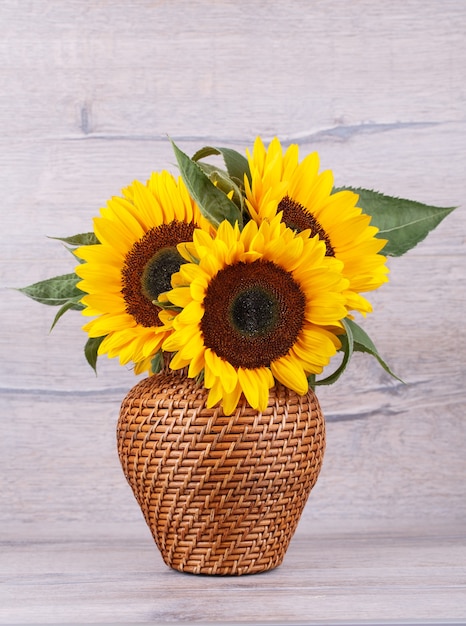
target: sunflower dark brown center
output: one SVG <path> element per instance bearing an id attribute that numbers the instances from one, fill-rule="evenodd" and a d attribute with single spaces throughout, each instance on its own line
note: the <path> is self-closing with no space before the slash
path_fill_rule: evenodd
<path id="1" fill-rule="evenodd" d="M 239 332 L 252 336 L 257 336 L 267 331 L 273 324 L 276 319 L 278 311 L 277 301 L 273 294 L 266 291 L 259 287 L 253 287 L 241 293 L 240 293 L 232 303 L 230 313 L 232 322 Z"/>
<path id="2" fill-rule="evenodd" d="M 329 237 L 324 229 L 311 213 L 307 211 L 305 207 L 288 196 L 286 196 L 278 203 L 278 211 L 283 211 L 283 220 L 288 227 L 298 232 L 309 229 L 311 230 L 311 236 L 318 235 L 321 240 L 323 240 L 326 246 L 326 256 L 336 256 Z"/>
<path id="3" fill-rule="evenodd" d="M 201 321 L 201 329 L 205 345 L 234 366 L 252 369 L 269 365 L 273 361 L 287 354 L 295 342 L 304 324 L 305 297 L 300 287 L 289 272 L 270 261 L 257 260 L 251 263 L 240 262 L 220 270 L 209 284 L 204 301 L 204 315 Z"/>
<path id="4" fill-rule="evenodd" d="M 175 221 L 152 228 L 146 232 L 144 236 L 134 244 L 132 248 L 126 256 L 122 270 L 122 293 L 126 306 L 126 311 L 142 326 L 149 327 L 162 325 L 157 314 L 161 309 L 153 304 L 153 300 L 158 299 L 159 295 L 171 288 L 171 277 L 180 267 L 185 262 L 176 249 L 178 243 L 192 240 L 195 225 L 190 223 Z"/>
<path id="5" fill-rule="evenodd" d="M 171 289 L 171 277 L 173 273 L 179 271 L 180 265 L 184 262 L 183 259 L 175 247 L 168 247 L 160 249 L 156 253 L 148 262 L 145 267 L 141 280 L 142 288 L 144 294 L 150 301 L 157 300 L 160 294 Z"/>

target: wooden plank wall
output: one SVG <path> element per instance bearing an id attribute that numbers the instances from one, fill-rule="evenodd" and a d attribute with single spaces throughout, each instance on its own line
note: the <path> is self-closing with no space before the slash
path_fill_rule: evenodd
<path id="1" fill-rule="evenodd" d="M 458 209 L 424 242 L 402 259 L 390 260 L 390 283 L 370 297 L 375 312 L 363 323 L 384 356 L 406 385 L 393 381 L 370 358 L 356 355 L 343 381 L 319 393 L 328 424 L 328 446 L 322 474 L 307 506 L 297 535 L 298 539 L 321 530 L 350 533 L 374 530 L 463 537 L 466 517 L 466 344 L 464 327 L 466 198 L 466 3 L 461 0 L 293 0 L 289 2 L 258 0 L 89 0 L 2 0 L 0 7 L 0 173 L 3 197 L 0 205 L 1 355 L 0 522 L 8 541 L 26 541 L 32 537 L 53 536 L 54 528 L 72 528 L 92 538 L 105 523 L 113 535 L 134 523 L 141 533 L 147 532 L 118 465 L 114 432 L 120 401 L 135 381 L 133 374 L 113 361 L 102 358 L 96 378 L 81 354 L 85 339 L 79 314 L 65 316 L 50 336 L 49 329 L 55 311 L 26 299 L 16 288 L 74 268 L 69 252 L 46 236 L 63 236 L 90 229 L 91 219 L 108 198 L 135 179 L 146 180 L 151 172 L 174 164 L 168 134 L 189 154 L 207 143 L 245 150 L 257 135 L 299 143 L 302 156 L 317 149 L 323 169 L 333 169 L 336 184 L 351 184 Z M 5 621 L 22 621 L 12 608 Z M 182 619 L 175 609 L 166 619 Z"/>

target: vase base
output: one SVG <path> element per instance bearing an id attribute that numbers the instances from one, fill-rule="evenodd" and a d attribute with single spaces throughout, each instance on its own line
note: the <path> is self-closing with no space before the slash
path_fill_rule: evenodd
<path id="1" fill-rule="evenodd" d="M 241 542 L 235 546 L 233 537 L 229 549 L 224 547 L 215 553 L 215 540 L 208 542 L 198 542 L 193 553 L 188 548 L 187 553 L 166 554 L 162 549 L 162 555 L 166 564 L 172 569 L 184 573 L 196 575 L 225 576 L 235 576 L 260 573 L 274 569 L 282 564 L 291 536 L 283 537 L 283 542 L 274 545 L 267 536 L 262 541 L 252 538 L 248 544 Z"/>
<path id="2" fill-rule="evenodd" d="M 268 565 L 258 564 L 250 565 L 242 567 L 238 565 L 216 567 L 190 566 L 185 567 L 171 566 L 169 568 L 179 573 L 197 576 L 203 576 L 234 577 L 265 573 L 279 567 L 283 563 L 283 559 L 279 562 Z"/>

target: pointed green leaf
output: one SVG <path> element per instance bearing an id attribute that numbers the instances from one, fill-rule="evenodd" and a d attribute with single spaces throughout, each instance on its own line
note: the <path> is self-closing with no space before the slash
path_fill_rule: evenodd
<path id="1" fill-rule="evenodd" d="M 378 238 L 386 239 L 387 243 L 381 253 L 391 256 L 400 256 L 416 246 L 420 242 L 447 216 L 456 208 L 454 207 L 445 208 L 427 205 L 414 201 L 392 197 L 370 190 L 359 188 L 346 187 L 337 189 L 335 191 L 346 189 L 354 192 L 359 195 L 358 205 L 364 212 L 372 217 L 371 224 L 379 228 Z"/>
<path id="2" fill-rule="evenodd" d="M 204 216 L 216 227 L 223 221 L 227 219 L 233 226 L 237 221 L 242 228 L 242 215 L 236 204 L 227 197 L 224 192 L 217 188 L 206 175 L 202 170 L 199 165 L 192 160 L 176 146 L 172 140 L 172 144 L 181 174 L 190 194 L 196 202 Z"/>
<path id="3" fill-rule="evenodd" d="M 96 367 L 98 355 L 98 349 L 103 340 L 104 340 L 105 336 L 101 336 L 103 337 L 91 338 L 88 339 L 85 345 L 84 351 L 86 359 L 89 364 L 97 374 Z"/>
<path id="4" fill-rule="evenodd" d="M 314 385 L 329 385 L 335 383 L 341 376 L 345 370 L 352 356 L 354 347 L 354 342 L 352 328 L 347 319 L 343 319 L 342 322 L 345 328 L 346 334 L 342 335 L 339 337 L 342 344 L 341 350 L 343 353 L 343 359 L 339 367 L 330 375 L 324 379 L 314 381 Z"/>
<path id="5" fill-rule="evenodd" d="M 51 332 L 61 317 L 69 310 L 83 310 L 84 306 L 78 302 L 82 296 L 78 296 L 78 298 L 70 300 L 63 305 L 59 310 L 55 317 L 50 330 Z"/>
<path id="6" fill-rule="evenodd" d="M 227 172 L 213 165 L 205 163 L 197 163 L 202 170 L 215 185 L 219 189 L 227 195 L 233 191 L 233 195 L 231 199 L 242 212 L 243 209 L 244 196 L 239 187 L 233 179 L 229 176 Z"/>
<path id="7" fill-rule="evenodd" d="M 86 294 L 75 286 L 81 279 L 74 273 L 72 273 L 58 276 L 38 282 L 18 290 L 39 303 L 54 306 L 61 306 L 67 303 L 68 301 L 82 298 Z"/>
<path id="8" fill-rule="evenodd" d="M 346 320 L 346 324 L 351 330 L 354 342 L 354 351 L 367 353 L 375 357 L 384 370 L 393 377 L 401 382 L 404 382 L 392 372 L 388 365 L 387 365 L 378 352 L 373 342 L 365 331 L 353 320 Z"/>
<path id="9" fill-rule="evenodd" d="M 153 374 L 157 374 L 161 372 L 164 366 L 164 358 L 162 350 L 159 350 L 154 356 L 151 361 L 151 370 Z"/>
<path id="10" fill-rule="evenodd" d="M 94 232 L 88 232 L 75 235 L 68 237 L 50 237 L 48 238 L 60 241 L 72 246 L 92 245 L 100 243 L 96 236 Z"/>
<path id="11" fill-rule="evenodd" d="M 193 161 L 198 161 L 209 156 L 218 155 L 222 155 L 228 174 L 240 187 L 244 187 L 244 175 L 247 175 L 249 181 L 251 178 L 249 166 L 247 158 L 235 150 L 228 148 L 207 146 L 197 151 L 192 158 Z"/>

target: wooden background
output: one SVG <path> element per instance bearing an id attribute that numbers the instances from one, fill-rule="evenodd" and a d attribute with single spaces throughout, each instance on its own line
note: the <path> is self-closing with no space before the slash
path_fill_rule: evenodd
<path id="1" fill-rule="evenodd" d="M 344 623 L 411 620 L 458 621 L 466 617 L 466 435 L 465 250 L 466 204 L 466 2 L 459 0 L 289 0 L 84 0 L 2 0 L 0 7 L 0 105 L 1 247 L 0 623 L 114 623 L 215 622 Z M 283 565 L 270 573 L 252 577 L 218 579 L 177 574 L 165 568 L 120 469 L 115 446 L 115 426 L 121 399 L 135 382 L 133 374 L 114 360 L 101 359 L 97 378 L 84 361 L 80 314 L 70 314 L 48 335 L 55 310 L 32 302 L 13 289 L 73 269 L 73 260 L 60 243 L 46 238 L 88 230 L 100 207 L 127 184 L 174 163 L 167 134 L 190 154 L 207 143 L 245 150 L 259 133 L 266 141 L 276 135 L 285 143 L 299 141 L 302 156 L 317 149 L 323 169 L 332 168 L 337 184 L 354 184 L 438 205 L 459 207 L 428 239 L 403 258 L 390 261 L 391 282 L 371 297 L 375 311 L 364 324 L 384 356 L 406 385 L 391 380 L 369 357 L 355 357 L 343 381 L 319 393 L 328 424 L 328 443 L 324 467 Z"/>

